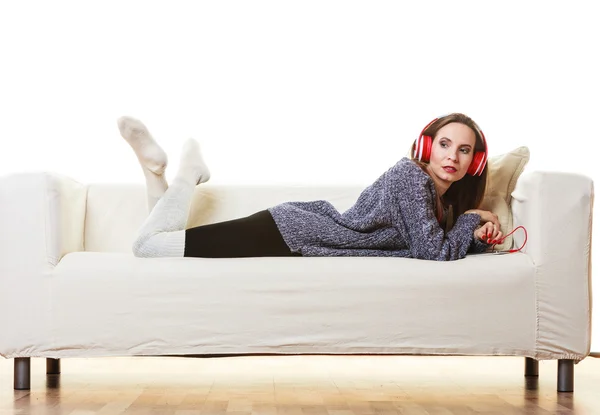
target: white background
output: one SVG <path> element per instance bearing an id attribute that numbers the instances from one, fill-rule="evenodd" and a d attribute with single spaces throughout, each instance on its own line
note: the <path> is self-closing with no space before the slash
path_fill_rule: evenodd
<path id="1" fill-rule="evenodd" d="M 492 156 L 526 144 L 532 153 L 527 170 L 552 170 L 574 172 L 598 178 L 598 107 L 600 66 L 597 51 L 600 38 L 599 10 L 594 1 L 414 1 L 125 1 L 92 2 L 74 1 L 3 1 L 0 6 L 0 175 L 33 170 L 52 170 L 85 182 L 143 182 L 143 176 L 134 154 L 117 132 L 116 119 L 124 113 L 142 119 L 170 157 L 167 177 L 171 180 L 178 164 L 180 146 L 188 136 L 199 139 L 212 173 L 211 183 L 370 183 L 404 155 L 423 126 L 435 116 L 450 112 L 464 112 L 476 120 L 486 134 Z M 593 350 L 600 351 L 600 313 L 595 311 Z"/>

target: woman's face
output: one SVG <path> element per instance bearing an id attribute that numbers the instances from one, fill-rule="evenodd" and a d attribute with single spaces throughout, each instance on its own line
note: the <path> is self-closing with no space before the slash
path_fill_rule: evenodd
<path id="1" fill-rule="evenodd" d="M 436 183 L 446 190 L 453 183 L 463 178 L 466 174 L 473 157 L 476 140 L 476 136 L 473 130 L 469 127 L 461 123 L 454 122 L 446 125 L 439 130 L 435 136 L 433 142 L 429 166 L 429 170 L 432 177 Z"/>

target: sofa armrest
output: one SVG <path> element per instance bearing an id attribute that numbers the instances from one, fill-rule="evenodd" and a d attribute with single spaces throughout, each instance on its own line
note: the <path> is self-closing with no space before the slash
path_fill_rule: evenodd
<path id="1" fill-rule="evenodd" d="M 38 356 L 44 356 L 45 351 L 37 346 L 47 344 L 52 338 L 52 312 L 53 306 L 52 289 L 52 279 L 48 278 L 64 254 L 83 250 L 83 236 L 87 187 L 73 180 L 53 173 L 21 173 L 0 177 L 0 325 L 2 332 L 0 339 L 0 355 L 8 358 Z"/>
<path id="2" fill-rule="evenodd" d="M 11 174 L 0 178 L 0 229 L 2 229 L 0 243 L 0 267 L 5 270 L 13 268 L 21 272 L 25 269 L 41 269 L 55 266 L 65 254 L 83 250 L 85 213 L 87 187 L 70 178 L 53 173 L 44 172 Z"/>
<path id="3" fill-rule="evenodd" d="M 591 249 L 594 190 L 592 178 L 577 174 L 553 172 L 531 172 L 520 177 L 513 193 L 511 206 L 514 226 L 522 225 L 527 229 L 528 237 L 527 243 L 523 250 L 533 261 L 535 268 L 537 323 L 536 347 L 538 352 L 537 359 L 558 358 L 580 360 L 589 354 L 591 338 Z M 514 233 L 515 248 L 520 247 L 524 241 L 524 233 L 520 230 Z"/>

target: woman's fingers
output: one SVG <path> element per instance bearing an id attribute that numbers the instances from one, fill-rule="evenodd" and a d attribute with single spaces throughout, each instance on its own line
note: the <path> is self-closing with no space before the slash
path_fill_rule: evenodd
<path id="1" fill-rule="evenodd" d="M 495 244 L 500 243 L 503 236 L 503 234 L 500 230 L 499 226 L 492 222 L 487 222 L 477 230 L 477 237 L 483 241 L 489 244 Z"/>
<path id="2" fill-rule="evenodd" d="M 482 229 L 485 229 L 483 240 L 489 244 L 493 244 L 499 242 L 502 236 L 502 232 L 500 230 L 499 226 L 492 222 L 488 222 L 482 226 Z"/>
<path id="3" fill-rule="evenodd" d="M 484 226 L 484 227 L 486 230 L 486 235 L 487 237 L 491 237 L 493 233 L 493 223 L 491 222 L 487 222 Z"/>
<path id="4" fill-rule="evenodd" d="M 483 225 L 476 231 L 476 236 L 484 242 L 491 244 L 496 244 L 501 243 L 501 241 L 503 234 L 500 229 L 500 225 L 492 221 L 488 221 Z"/>
<path id="5" fill-rule="evenodd" d="M 502 232 L 498 231 L 495 231 L 490 238 L 488 243 L 496 244 L 501 243 L 502 235 L 503 235 Z"/>
<path id="6" fill-rule="evenodd" d="M 483 241 L 489 244 L 491 242 L 491 238 L 493 234 L 493 225 L 491 222 L 487 222 L 487 223 L 483 225 L 482 229 L 484 229 Z"/>

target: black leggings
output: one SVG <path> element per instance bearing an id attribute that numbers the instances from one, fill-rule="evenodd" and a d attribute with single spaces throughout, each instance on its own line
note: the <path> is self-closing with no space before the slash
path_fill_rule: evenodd
<path id="1" fill-rule="evenodd" d="M 267 257 L 302 256 L 297 253 L 292 253 L 282 237 L 271 215 L 267 210 L 263 210 L 247 217 L 186 229 L 184 257 L 226 258 L 247 257 Z"/>

